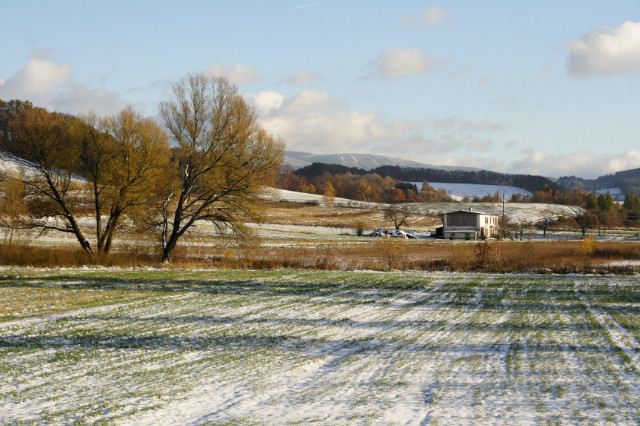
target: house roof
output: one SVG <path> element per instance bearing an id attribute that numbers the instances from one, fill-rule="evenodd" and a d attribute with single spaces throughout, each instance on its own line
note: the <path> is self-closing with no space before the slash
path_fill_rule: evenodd
<path id="1" fill-rule="evenodd" d="M 478 211 L 470 209 L 466 210 L 459 210 L 445 213 L 445 215 L 447 215 L 457 213 L 475 214 L 478 215 L 488 215 L 499 216 L 499 214 L 479 211 Z"/>

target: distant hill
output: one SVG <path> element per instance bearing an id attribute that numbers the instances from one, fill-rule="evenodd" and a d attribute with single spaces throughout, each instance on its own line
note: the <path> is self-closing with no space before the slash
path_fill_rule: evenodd
<path id="1" fill-rule="evenodd" d="M 640 194 L 640 168 L 617 172 L 612 174 L 601 176 L 595 179 L 585 179 L 573 176 L 562 177 L 557 180 L 559 184 L 566 189 L 583 189 L 590 192 L 601 191 L 611 189 L 619 189 L 622 195 L 629 193 Z"/>
<path id="2" fill-rule="evenodd" d="M 478 169 L 470 170 L 446 170 L 430 168 L 403 167 L 393 166 L 382 166 L 371 171 L 383 176 L 390 176 L 396 179 L 412 182 L 419 182 L 426 180 L 430 182 L 449 183 L 460 183 L 490 185 L 509 186 L 524 189 L 532 193 L 536 191 L 541 190 L 545 187 L 552 190 L 560 188 L 558 184 L 546 177 L 534 175 L 515 174 L 501 173 Z"/>
<path id="3" fill-rule="evenodd" d="M 298 169 L 315 163 L 336 164 L 348 167 L 369 170 L 384 166 L 393 166 L 436 169 L 445 170 L 455 170 L 476 171 L 480 169 L 468 167 L 454 166 L 442 166 L 434 165 L 379 155 L 347 153 L 345 154 L 315 154 L 306 152 L 292 151 L 285 151 L 285 158 L 284 163 L 289 165 L 295 169 Z"/>
<path id="4" fill-rule="evenodd" d="M 446 170 L 442 169 L 410 166 L 406 167 L 394 165 L 379 166 L 370 170 L 354 167 L 350 167 L 338 164 L 328 164 L 315 162 L 295 170 L 295 174 L 310 180 L 327 172 L 331 174 L 343 174 L 348 173 L 359 175 L 374 173 L 384 177 L 388 176 L 400 181 L 420 183 L 424 181 L 442 183 L 492 185 L 510 187 L 525 190 L 518 192 L 522 194 L 530 193 L 547 188 L 551 190 L 561 189 L 559 185 L 548 178 L 534 175 L 510 174 L 477 169 L 471 170 Z"/>

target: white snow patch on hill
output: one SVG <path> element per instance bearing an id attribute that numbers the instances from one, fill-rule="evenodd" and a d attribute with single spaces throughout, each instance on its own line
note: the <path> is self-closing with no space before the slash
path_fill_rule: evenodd
<path id="1" fill-rule="evenodd" d="M 5 152 L 0 152 L 0 173 L 7 173 L 11 172 L 20 173 L 21 165 L 9 154 Z"/>
<path id="2" fill-rule="evenodd" d="M 574 216 L 584 213 L 584 209 L 574 206 L 567 206 L 554 204 L 534 203 L 514 203 L 506 202 L 504 205 L 505 213 L 510 220 L 521 223 L 525 222 L 534 223 L 546 217 L 556 218 L 564 216 Z M 502 203 L 466 203 L 456 202 L 454 203 L 415 203 L 409 204 L 420 212 L 426 214 L 438 214 L 471 208 L 477 211 L 491 212 L 502 214 Z M 310 203 L 323 204 L 323 195 L 302 193 L 298 192 L 271 188 L 266 188 L 264 198 L 277 202 Z M 334 205 L 366 208 L 371 209 L 382 209 L 388 204 L 358 201 L 341 198 L 335 198 Z"/>
<path id="3" fill-rule="evenodd" d="M 475 168 L 456 166 L 444 166 L 428 164 L 414 161 L 378 155 L 350 153 L 342 154 L 315 154 L 306 152 L 290 151 L 285 151 L 285 164 L 289 164 L 296 169 L 309 165 L 315 162 L 330 164 L 336 164 L 348 167 L 355 167 L 369 170 L 383 166 L 391 166 L 430 168 L 446 170 L 479 170 Z"/>

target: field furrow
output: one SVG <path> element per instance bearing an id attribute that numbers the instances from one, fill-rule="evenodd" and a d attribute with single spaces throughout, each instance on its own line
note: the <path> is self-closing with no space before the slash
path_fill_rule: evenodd
<path id="1" fill-rule="evenodd" d="M 454 424 L 633 424 L 639 422 L 640 388 L 638 329 L 640 300 L 636 277 L 599 277 L 463 274 L 415 274 L 355 272 L 209 272 L 127 272 L 63 271 L 50 278 L 47 271 L 8 272 L 0 291 L 0 305 L 8 308 L 0 318 L 0 424 L 239 424 L 413 425 Z M 13 298 L 22 296 L 30 303 L 28 312 Z M 46 298 L 56 299 L 55 312 Z M 79 296 L 90 303 L 77 303 Z"/>

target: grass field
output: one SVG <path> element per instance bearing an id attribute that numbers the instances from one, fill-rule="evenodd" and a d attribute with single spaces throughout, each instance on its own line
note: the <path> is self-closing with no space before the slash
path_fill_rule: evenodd
<path id="1" fill-rule="evenodd" d="M 240 425 L 321 424 L 325 425 L 574 424 L 638 424 L 640 417 L 640 291 L 637 276 L 586 276 L 267 271 L 77 270 L 3 269 L 0 276 L 0 424 L 147 424 Z"/>

